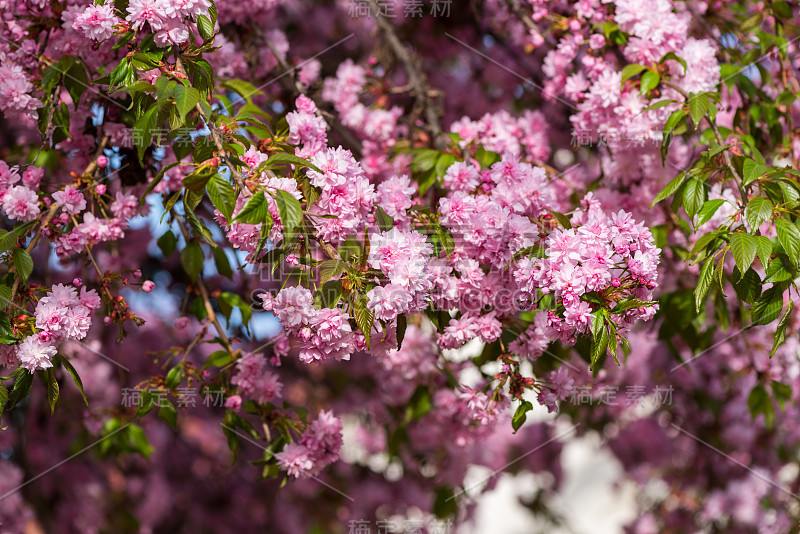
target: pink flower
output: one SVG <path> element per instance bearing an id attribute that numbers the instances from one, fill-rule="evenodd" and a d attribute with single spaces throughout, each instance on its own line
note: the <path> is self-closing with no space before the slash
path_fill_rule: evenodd
<path id="1" fill-rule="evenodd" d="M 35 192 L 24 185 L 10 187 L 2 199 L 2 208 L 10 218 L 22 221 L 30 221 L 36 218 L 40 214 L 39 199 Z"/>
<path id="2" fill-rule="evenodd" d="M 470 192 L 479 186 L 481 182 L 478 170 L 471 164 L 467 162 L 456 162 L 448 168 L 442 179 L 444 187 L 452 191 L 459 191 Z"/>
<path id="3" fill-rule="evenodd" d="M 86 209 L 87 204 L 84 195 L 71 185 L 67 185 L 64 190 L 53 193 L 53 198 L 61 207 L 64 211 L 70 214 L 75 215 Z"/>
<path id="4" fill-rule="evenodd" d="M 73 28 L 84 33 L 85 36 L 96 41 L 101 41 L 107 39 L 114 34 L 113 26 L 119 22 L 119 18 L 114 13 L 114 8 L 113 3 L 102 5 L 92 5 L 88 7 L 81 13 L 76 16 L 73 23 Z"/>
<path id="5" fill-rule="evenodd" d="M 296 145 L 302 145 L 302 148 L 296 149 L 296 155 L 305 158 L 309 158 L 324 149 L 327 145 L 327 124 L 324 119 L 316 114 L 317 108 L 313 101 L 304 95 L 300 95 L 296 102 L 297 110 L 287 114 L 286 119 L 289 125 L 289 142 Z"/>
<path id="6" fill-rule="evenodd" d="M 315 311 L 313 305 L 313 295 L 307 288 L 299 287 L 288 287 L 281 290 L 275 298 L 273 304 L 273 309 L 275 314 L 283 326 L 289 328 L 294 328 L 306 323 L 310 318 L 314 316 Z"/>
<path id="7" fill-rule="evenodd" d="M 162 0 L 130 0 L 127 9 L 129 14 L 125 19 L 130 22 L 133 29 L 138 29 L 146 23 L 149 23 L 151 29 L 155 31 L 160 30 L 164 25 L 164 6 L 165 2 Z"/>
<path id="8" fill-rule="evenodd" d="M 116 217 L 124 220 L 125 219 L 135 216 L 139 211 L 139 203 L 137 199 L 134 195 L 125 195 L 117 191 L 116 196 L 116 200 L 111 204 L 110 209 Z"/>
<path id="9" fill-rule="evenodd" d="M 96 290 L 87 290 L 86 287 L 81 287 L 80 291 L 80 295 L 78 299 L 78 303 L 83 306 L 84 306 L 90 310 L 95 310 L 99 308 L 102 303 L 100 298 Z"/>
<path id="10" fill-rule="evenodd" d="M 146 280 L 142 285 L 142 290 L 146 293 L 151 293 L 155 287 L 155 283 L 149 280 Z"/>
<path id="11" fill-rule="evenodd" d="M 377 319 L 387 321 L 391 321 L 399 315 L 408 311 L 413 299 L 412 295 L 404 288 L 398 285 L 392 284 L 385 286 L 377 286 L 366 293 L 369 299 L 368 308 L 374 311 Z"/>
<path id="12" fill-rule="evenodd" d="M 295 443 L 290 443 L 284 447 L 283 451 L 274 455 L 278 460 L 281 469 L 285 470 L 291 476 L 297 478 L 311 474 L 314 464 L 310 457 L 310 452 L 305 446 Z"/>
<path id="13" fill-rule="evenodd" d="M 469 315 L 466 315 L 459 319 L 450 319 L 449 325 L 444 329 L 444 333 L 440 338 L 439 343 L 442 348 L 449 349 L 459 348 L 477 335 L 478 329 L 475 318 Z"/>
<path id="14" fill-rule="evenodd" d="M 31 372 L 42 369 L 46 369 L 53 366 L 51 359 L 56 355 L 57 351 L 56 347 L 50 344 L 42 342 L 37 335 L 33 335 L 26 338 L 18 347 L 17 355 L 21 366 Z"/>
<path id="15" fill-rule="evenodd" d="M 22 176 L 22 180 L 25 185 L 32 189 L 38 188 L 40 181 L 44 174 L 44 169 L 40 167 L 36 167 L 31 165 L 27 167 Z"/>
<path id="16" fill-rule="evenodd" d="M 177 330 L 181 331 L 186 329 L 189 325 L 190 321 L 188 317 L 184 316 L 180 317 L 175 321 L 174 326 Z"/>
<path id="17" fill-rule="evenodd" d="M 225 402 L 225 408 L 237 411 L 239 410 L 242 404 L 242 397 L 238 395 L 234 395 L 227 398 Z"/>

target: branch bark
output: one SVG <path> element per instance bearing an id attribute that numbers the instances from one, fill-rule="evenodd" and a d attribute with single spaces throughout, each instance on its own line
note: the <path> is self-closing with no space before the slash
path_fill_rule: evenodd
<path id="1" fill-rule="evenodd" d="M 434 108 L 434 100 L 437 93 L 428 83 L 418 64 L 418 58 L 406 49 L 398 37 L 391 23 L 380 14 L 380 8 L 375 0 L 370 0 L 375 19 L 379 29 L 386 39 L 393 53 L 403 66 L 407 76 L 409 85 L 413 88 L 416 105 L 421 108 L 427 125 L 435 145 L 439 148 L 443 148 L 442 132 L 439 117 Z"/>

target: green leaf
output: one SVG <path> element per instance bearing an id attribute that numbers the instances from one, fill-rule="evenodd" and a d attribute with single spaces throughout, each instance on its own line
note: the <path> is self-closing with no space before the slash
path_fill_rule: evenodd
<path id="1" fill-rule="evenodd" d="M 213 237 L 207 227 L 207 225 L 200 221 L 194 212 L 192 196 L 196 196 L 202 198 L 201 194 L 187 190 L 184 198 L 185 216 L 186 220 L 190 223 L 193 228 L 202 239 L 213 248 L 217 248 L 217 244 L 214 242 Z"/>
<path id="2" fill-rule="evenodd" d="M 688 216 L 693 217 L 704 204 L 706 194 L 705 185 L 700 179 L 693 178 L 686 182 L 683 194 L 683 206 Z"/>
<path id="3" fill-rule="evenodd" d="M 567 229 L 571 229 L 572 227 L 571 223 L 569 219 L 566 215 L 552 210 L 548 210 L 552 215 L 559 223 L 562 226 Z"/>
<path id="4" fill-rule="evenodd" d="M 381 231 L 387 231 L 391 230 L 394 226 L 394 222 L 393 218 L 388 215 L 380 206 L 378 206 L 375 213 L 375 219 L 377 224 Z"/>
<path id="5" fill-rule="evenodd" d="M 315 299 L 319 298 L 320 306 L 322 307 L 333 308 L 343 296 L 343 288 L 340 280 L 331 280 L 324 283 L 316 292 Z"/>
<path id="6" fill-rule="evenodd" d="M 233 275 L 233 271 L 227 256 L 227 255 L 222 247 L 212 248 L 212 253 L 217 271 L 220 275 L 224 276 L 232 280 Z"/>
<path id="7" fill-rule="evenodd" d="M 737 266 L 742 273 L 747 271 L 750 267 L 755 258 L 758 247 L 758 241 L 754 236 L 744 233 L 733 233 L 730 238 L 730 245 L 733 256 Z"/>
<path id="8" fill-rule="evenodd" d="M 657 72 L 653 71 L 649 71 L 644 73 L 641 79 L 640 89 L 642 95 L 648 94 L 650 90 L 654 89 L 658 85 L 660 81 L 660 76 Z"/>
<path id="9" fill-rule="evenodd" d="M 512 421 L 512 427 L 515 434 L 526 421 L 527 417 L 527 412 L 532 410 L 533 408 L 532 404 L 528 401 L 522 401 L 522 402 L 515 412 Z"/>
<path id="10" fill-rule="evenodd" d="M 214 36 L 214 25 L 211 20 L 207 17 L 203 15 L 196 15 L 196 21 L 199 33 L 203 40 L 207 40 Z"/>
<path id="11" fill-rule="evenodd" d="M 783 306 L 783 287 L 779 285 L 774 285 L 762 293 L 762 295 L 755 300 L 752 306 L 752 315 L 753 325 L 764 325 L 770 323 L 779 317 Z"/>
<path id="12" fill-rule="evenodd" d="M 0 381 L 0 416 L 4 410 L 9 398 L 9 394 L 8 390 L 4 384 Z"/>
<path id="13" fill-rule="evenodd" d="M 5 285 L 0 285 L 0 309 L 4 309 L 11 303 L 12 293 L 12 289 Z"/>
<path id="14" fill-rule="evenodd" d="M 221 81 L 220 84 L 224 88 L 232 90 L 244 98 L 248 103 L 252 103 L 252 97 L 256 95 L 261 95 L 264 93 L 248 82 L 238 79 L 227 79 Z"/>
<path id="15" fill-rule="evenodd" d="M 259 191 L 250 198 L 245 205 L 232 221 L 238 223 L 256 224 L 264 222 L 265 219 L 269 211 L 268 202 L 263 192 Z"/>
<path id="16" fill-rule="evenodd" d="M 158 106 L 154 104 L 134 123 L 133 130 L 133 139 L 137 148 L 138 153 L 139 163 L 143 164 L 143 157 L 146 150 L 151 144 L 153 135 L 156 129 L 158 117 Z"/>
<path id="17" fill-rule="evenodd" d="M 659 64 L 662 64 L 671 59 L 676 61 L 683 67 L 685 75 L 687 68 L 687 64 L 685 60 L 676 55 L 676 52 L 670 51 L 663 56 L 659 61 Z"/>
<path id="18" fill-rule="evenodd" d="M 19 367 L 20 370 L 17 375 L 8 400 L 7 406 L 12 409 L 21 401 L 27 397 L 33 382 L 33 374 Z"/>
<path id="19" fill-rule="evenodd" d="M 682 172 L 668 183 L 667 186 L 658 193 L 656 197 L 653 201 L 650 206 L 651 209 L 657 204 L 673 194 L 678 190 L 687 178 L 687 172 Z"/>
<path id="20" fill-rule="evenodd" d="M 309 168 L 319 173 L 323 173 L 320 169 L 308 160 L 297 156 L 296 155 L 283 152 L 277 152 L 279 153 L 272 154 L 267 161 L 267 166 L 271 167 L 274 166 L 291 164 Z"/>
<path id="21" fill-rule="evenodd" d="M 53 413 L 60 394 L 59 386 L 54 373 L 53 368 L 48 368 L 45 373 L 46 380 L 47 394 L 48 402 L 51 408 L 51 414 Z"/>
<path id="22" fill-rule="evenodd" d="M 420 418 L 429 413 L 432 407 L 432 401 L 430 392 L 427 386 L 420 385 L 415 390 L 411 397 L 406 404 L 405 421 L 406 423 Z"/>
<path id="23" fill-rule="evenodd" d="M 70 96 L 77 111 L 80 98 L 87 88 L 89 83 L 87 74 L 82 62 L 77 60 L 64 75 L 64 85 L 70 95 Z"/>
<path id="24" fill-rule="evenodd" d="M 239 309 L 242 317 L 242 321 L 244 325 L 248 324 L 252 315 L 252 308 L 249 303 L 244 301 L 240 295 L 232 292 L 222 292 L 219 297 L 218 303 L 225 303 L 232 307 Z"/>
<path id="25" fill-rule="evenodd" d="M 338 260 L 329 260 L 322 263 L 319 267 L 320 280 L 323 283 L 338 276 L 345 271 L 346 264 L 342 261 Z"/>
<path id="26" fill-rule="evenodd" d="M 601 319 L 595 319 L 596 323 L 600 324 L 599 332 L 593 336 L 590 354 L 590 369 L 594 370 L 600 360 L 606 353 L 609 343 L 609 336 L 608 329 L 605 324 L 605 317 Z"/>
<path id="27" fill-rule="evenodd" d="M 439 226 L 437 230 L 437 234 L 444 250 L 448 258 L 451 256 L 455 249 L 455 243 L 454 239 L 452 235 L 445 227 Z"/>
<path id="28" fill-rule="evenodd" d="M 189 276 L 191 280 L 195 280 L 203 270 L 204 256 L 201 246 L 195 242 L 191 242 L 181 252 L 180 257 L 183 268 Z"/>
<path id="29" fill-rule="evenodd" d="M 146 202 L 147 197 L 162 180 L 166 172 L 170 169 L 181 164 L 177 161 L 164 166 L 159 170 L 157 175 L 152 179 L 148 185 L 140 198 L 140 206 L 144 206 Z"/>
<path id="30" fill-rule="evenodd" d="M 162 252 L 167 259 L 174 253 L 178 240 L 172 231 L 168 229 L 162 236 L 157 239 L 157 244 Z"/>
<path id="31" fill-rule="evenodd" d="M 158 412 L 158 416 L 163 420 L 168 423 L 171 428 L 176 431 L 177 429 L 177 412 L 174 406 L 171 402 L 167 400 L 166 404 L 162 404 L 159 408 Z"/>
<path id="32" fill-rule="evenodd" d="M 185 377 L 185 373 L 182 363 L 169 370 L 166 376 L 166 386 L 169 388 L 174 388 L 182 382 Z"/>
<path id="33" fill-rule="evenodd" d="M 759 414 L 764 414 L 765 418 L 765 423 L 768 428 L 771 428 L 774 418 L 774 407 L 764 386 L 759 383 L 750 393 L 748 397 L 748 405 L 752 418 L 755 419 Z"/>
<path id="34" fill-rule="evenodd" d="M 796 267 L 800 259 L 800 230 L 786 219 L 781 218 L 776 220 L 776 227 L 778 239 L 792 262 Z"/>
<path id="35" fill-rule="evenodd" d="M 436 176 L 443 177 L 449 167 L 454 163 L 455 163 L 456 159 L 452 154 L 448 153 L 443 153 L 438 156 L 435 167 Z"/>
<path id="36" fill-rule="evenodd" d="M 354 302 L 353 311 L 354 318 L 359 329 L 365 337 L 367 348 L 370 348 L 370 340 L 371 334 L 374 324 L 374 313 L 367 307 L 368 299 L 365 294 L 358 294 Z"/>
<path id="37" fill-rule="evenodd" d="M 398 350 L 402 348 L 402 342 L 403 342 L 407 327 L 407 319 L 405 314 L 399 314 L 397 318 L 396 332 L 397 336 L 397 348 Z"/>
<path id="38" fill-rule="evenodd" d="M 696 128 L 702 119 L 709 111 L 710 103 L 707 93 L 701 93 L 699 94 L 690 94 L 688 102 L 690 115 Z"/>
<path id="39" fill-rule="evenodd" d="M 223 350 L 219 350 L 212 353 L 207 359 L 202 368 L 206 369 L 210 367 L 224 367 L 232 361 L 232 354 Z"/>
<path id="40" fill-rule="evenodd" d="M 13 259 L 14 265 L 21 279 L 26 282 L 33 270 L 34 264 L 30 254 L 24 249 L 19 248 L 14 250 L 13 255 Z"/>
<path id="41" fill-rule="evenodd" d="M 757 254 L 762 264 L 765 267 L 769 264 L 772 253 L 773 247 L 772 241 L 768 238 L 764 236 L 757 236 L 758 244 L 758 250 Z"/>
<path id="42" fill-rule="evenodd" d="M 621 74 L 621 82 L 624 86 L 624 82 L 642 72 L 648 68 L 647 66 L 638 64 L 630 64 L 622 68 Z"/>
<path id="43" fill-rule="evenodd" d="M 71 376 L 75 385 L 78 389 L 87 407 L 89 406 L 89 404 L 85 394 L 81 378 L 69 360 L 65 357 L 59 354 L 57 354 L 55 358 L 64 368 Z"/>
<path id="44" fill-rule="evenodd" d="M 743 179 L 745 187 L 769 171 L 767 166 L 759 164 L 752 159 L 748 158 L 744 160 L 743 167 Z"/>
<path id="45" fill-rule="evenodd" d="M 697 215 L 698 217 L 696 226 L 700 227 L 713 217 L 718 210 L 726 201 L 722 199 L 712 199 L 704 203 L 702 208 L 699 210 Z"/>
<path id="46" fill-rule="evenodd" d="M 734 268 L 734 274 L 732 278 L 733 286 L 737 294 L 741 300 L 748 303 L 752 303 L 760 296 L 762 288 L 761 280 L 758 274 L 750 267 L 742 276 L 738 268 Z"/>
<path id="47" fill-rule="evenodd" d="M 766 272 L 766 277 L 763 283 L 775 283 L 793 280 L 795 276 L 793 269 L 788 265 L 786 265 L 783 257 L 779 256 L 769 263 Z"/>
<path id="48" fill-rule="evenodd" d="M 188 87 L 178 84 L 174 90 L 174 99 L 181 121 L 184 122 L 187 114 L 197 105 L 200 100 L 200 94 L 198 90 L 192 87 Z"/>
<path id="49" fill-rule="evenodd" d="M 771 381 L 771 386 L 774 395 L 776 399 L 780 403 L 781 409 L 784 409 L 784 404 L 792 400 L 792 389 L 790 385 L 774 380 Z"/>
<path id="50" fill-rule="evenodd" d="M 695 299 L 695 307 L 697 312 L 699 313 L 702 306 L 705 302 L 707 294 L 713 280 L 713 276 L 714 258 L 709 258 L 704 264 L 700 271 L 698 282 L 698 284 L 694 291 Z"/>
<path id="51" fill-rule="evenodd" d="M 771 219 L 773 207 L 773 205 L 770 200 L 764 197 L 755 197 L 750 200 L 746 210 L 746 218 L 751 232 L 756 232 L 763 223 Z"/>
<path id="52" fill-rule="evenodd" d="M 210 180 L 213 174 L 213 169 L 210 173 L 207 169 L 206 171 L 197 173 L 193 172 L 183 178 L 182 181 L 183 186 L 188 190 L 195 192 L 201 191 Z M 193 206 L 194 209 L 197 206 Z"/>
<path id="53" fill-rule="evenodd" d="M 226 220 L 230 221 L 233 211 L 235 208 L 236 198 L 234 189 L 230 182 L 221 175 L 216 173 L 209 181 L 206 185 L 207 192 L 212 203 L 217 210 L 225 216 Z"/>
<path id="54" fill-rule="evenodd" d="M 296 198 L 286 191 L 282 190 L 276 190 L 276 200 L 283 228 L 284 237 L 288 240 L 293 234 L 295 229 L 300 223 L 302 219 L 302 208 L 300 203 Z"/>
<path id="55" fill-rule="evenodd" d="M 141 454 L 144 458 L 149 459 L 150 455 L 155 449 L 149 442 L 144 431 L 141 426 L 131 423 L 126 428 L 125 432 L 128 445 L 130 449 Z"/>
<path id="56" fill-rule="evenodd" d="M 774 342 L 770 354 L 770 358 L 772 358 L 777 350 L 785 341 L 786 328 L 794 305 L 793 301 L 790 299 L 786 311 L 779 321 L 774 337 Z"/>
<path id="57" fill-rule="evenodd" d="M 647 307 L 655 305 L 658 301 L 649 301 L 638 299 L 628 299 L 617 304 L 611 311 L 611 313 L 618 314 L 624 311 L 635 308 L 642 307 Z"/>

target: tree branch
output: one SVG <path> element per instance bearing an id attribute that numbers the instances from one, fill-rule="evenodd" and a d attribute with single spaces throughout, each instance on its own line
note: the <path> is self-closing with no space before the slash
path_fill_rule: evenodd
<path id="1" fill-rule="evenodd" d="M 422 109 L 429 130 L 436 146 L 441 149 L 443 143 L 441 137 L 442 132 L 438 116 L 434 108 L 434 99 L 437 93 L 428 83 L 418 64 L 418 59 L 405 48 L 395 32 L 391 23 L 382 16 L 376 0 L 370 0 L 372 10 L 378 27 L 386 39 L 394 55 L 402 64 L 408 78 L 408 83 L 413 89 L 416 105 Z"/>

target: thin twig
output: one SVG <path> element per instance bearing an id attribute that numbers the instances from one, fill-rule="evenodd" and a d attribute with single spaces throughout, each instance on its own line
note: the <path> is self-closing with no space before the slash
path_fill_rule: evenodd
<path id="1" fill-rule="evenodd" d="M 727 150 L 723 150 L 722 153 L 725 163 L 737 184 L 744 206 L 748 206 L 748 196 L 744 188 L 744 182 L 732 162 Z M 709 125 L 716 138 L 717 143 L 721 146 L 725 143 L 718 128 L 707 112 L 703 117 Z M 684 99 L 688 103 L 690 96 L 682 89 L 673 83 L 667 81 L 663 81 L 664 85 L 678 92 Z"/>
<path id="2" fill-rule="evenodd" d="M 225 160 L 232 176 L 240 189 L 244 190 L 246 187 L 242 176 L 234 164 L 232 164 L 228 158 L 228 154 L 223 145 L 221 139 L 219 132 L 216 126 L 206 114 L 201 104 L 198 102 L 195 107 L 203 119 L 209 129 L 212 140 L 217 148 L 218 156 Z M 188 76 L 183 66 L 179 55 L 176 53 L 175 66 L 177 71 L 188 79 Z"/>
<path id="3" fill-rule="evenodd" d="M 413 88 L 416 105 L 420 107 L 424 113 L 426 122 L 436 146 L 440 148 L 443 146 L 442 133 L 439 118 L 433 105 L 433 99 L 436 92 L 431 88 L 417 63 L 417 59 L 405 48 L 395 32 L 393 26 L 385 17 L 380 14 L 380 8 L 375 0 L 370 0 L 375 19 L 380 30 L 386 39 L 394 55 L 402 64 L 408 78 L 408 84 Z"/>
<path id="4" fill-rule="evenodd" d="M 38 243 L 41 237 L 44 228 L 49 225 L 57 212 L 59 207 L 58 203 L 53 202 L 50 206 L 36 232 L 25 250 L 30 255 Z M 90 176 L 97 168 L 97 158 L 103 151 L 109 140 L 109 136 L 104 136 L 101 140 L 96 151 L 95 155 L 84 171 L 81 176 Z M 9 305 L 12 303 L 19 289 L 20 284 L 22 280 L 18 272 L 12 287 L 11 296 L 9 300 Z"/>
<path id="5" fill-rule="evenodd" d="M 214 326 L 227 351 L 232 352 L 232 349 L 230 341 L 221 325 L 211 304 L 209 294 L 199 275 L 194 282 L 200 292 L 201 297 L 203 301 L 205 309 L 210 320 Z M 188 232 L 181 218 L 175 217 L 178 223 L 181 232 L 187 245 L 190 241 Z"/>

